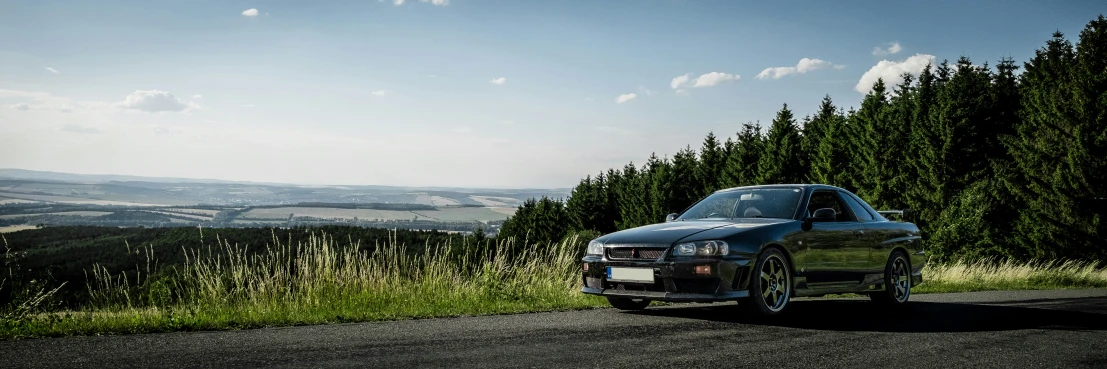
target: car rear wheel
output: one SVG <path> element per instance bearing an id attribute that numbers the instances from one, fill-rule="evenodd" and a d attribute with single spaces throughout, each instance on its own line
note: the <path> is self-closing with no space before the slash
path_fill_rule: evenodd
<path id="1" fill-rule="evenodd" d="M 755 266 L 755 271 L 749 287 L 750 297 L 739 302 L 747 311 L 764 316 L 774 316 L 783 312 L 790 300 L 792 292 L 792 280 L 790 267 L 782 252 L 776 249 L 767 249 L 760 256 Z"/>
<path id="2" fill-rule="evenodd" d="M 884 282 L 884 291 L 875 292 L 868 294 L 874 302 L 885 305 L 899 306 L 907 303 L 909 299 L 911 291 L 911 270 L 909 261 L 902 251 L 895 251 L 889 258 L 885 269 Z"/>
<path id="3" fill-rule="evenodd" d="M 622 310 L 641 310 L 646 308 L 650 304 L 650 300 L 640 299 L 633 299 L 621 297 L 611 297 L 607 297 L 610 304 L 615 308 Z"/>

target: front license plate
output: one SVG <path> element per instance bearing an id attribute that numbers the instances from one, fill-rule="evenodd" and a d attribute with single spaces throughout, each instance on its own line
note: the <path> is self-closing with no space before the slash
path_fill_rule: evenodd
<path id="1" fill-rule="evenodd" d="M 607 277 L 608 281 L 625 282 L 652 283 L 654 282 L 654 272 L 652 268 L 633 268 L 611 267 L 606 267 Z"/>

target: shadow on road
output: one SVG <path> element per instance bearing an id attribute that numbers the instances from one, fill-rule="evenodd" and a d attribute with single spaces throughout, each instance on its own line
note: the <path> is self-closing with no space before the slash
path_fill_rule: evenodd
<path id="1" fill-rule="evenodd" d="M 1055 299 L 1032 302 L 1020 301 L 1018 306 L 1001 304 L 985 305 L 955 303 L 911 302 L 906 307 L 893 311 L 882 309 L 869 301 L 853 300 L 812 300 L 792 301 L 785 315 L 772 318 L 756 318 L 745 314 L 733 303 L 701 306 L 696 305 L 651 309 L 631 313 L 643 315 L 705 320 L 709 321 L 838 331 L 919 332 L 963 332 L 1032 329 L 1077 330 L 1107 330 L 1107 297 Z"/>

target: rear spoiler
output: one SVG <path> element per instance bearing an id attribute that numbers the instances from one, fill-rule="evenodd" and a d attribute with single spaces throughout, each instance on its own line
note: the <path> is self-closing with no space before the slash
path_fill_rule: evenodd
<path id="1" fill-rule="evenodd" d="M 877 211 L 881 216 L 898 215 L 901 219 L 905 220 L 915 214 L 912 209 L 905 209 L 903 210 L 885 210 Z"/>

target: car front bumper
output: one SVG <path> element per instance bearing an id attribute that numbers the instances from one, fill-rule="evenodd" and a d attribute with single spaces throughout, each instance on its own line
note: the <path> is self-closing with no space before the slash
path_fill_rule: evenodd
<path id="1" fill-rule="evenodd" d="M 753 260 L 749 258 L 734 257 L 706 259 L 656 260 L 643 261 L 635 260 L 611 260 L 597 256 L 588 256 L 581 261 L 587 266 L 587 271 L 582 271 L 581 281 L 583 284 L 582 293 L 604 296 L 677 302 L 709 302 L 734 300 L 749 297 L 748 286 Z M 608 280 L 607 267 L 648 268 L 653 270 L 653 282 L 629 282 Z M 704 274 L 703 267 L 708 267 L 709 271 Z M 695 272 L 699 266 L 701 273 Z"/>

